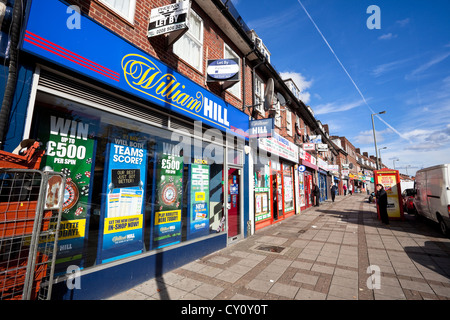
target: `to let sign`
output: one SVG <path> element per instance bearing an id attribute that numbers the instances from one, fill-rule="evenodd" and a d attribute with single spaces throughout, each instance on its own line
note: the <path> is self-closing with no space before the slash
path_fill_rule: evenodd
<path id="1" fill-rule="evenodd" d="M 157 8 L 151 10 L 150 21 L 148 31 L 148 37 L 152 37 L 176 31 L 183 30 L 188 28 L 188 15 L 190 7 L 190 1 L 182 1 L 180 2 Z"/>

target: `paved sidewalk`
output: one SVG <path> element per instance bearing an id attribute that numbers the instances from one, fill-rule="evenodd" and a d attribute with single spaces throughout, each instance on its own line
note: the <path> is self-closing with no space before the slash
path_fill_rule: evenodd
<path id="1" fill-rule="evenodd" d="M 426 299 L 445 300 L 450 298 L 450 239 L 441 236 L 436 225 L 412 215 L 406 215 L 406 221 L 392 221 L 389 228 L 376 219 L 376 206 L 367 202 L 363 193 L 350 196 L 338 196 L 335 203 L 328 201 L 317 208 L 312 208 L 272 226 L 260 230 L 254 235 L 222 250 L 167 273 L 156 279 L 152 279 L 110 299 L 205 300 L 276 300 L 280 299 L 315 300 L 405 300 Z M 370 276 L 372 281 L 369 289 L 367 281 Z M 372 273 L 366 271 L 372 265 Z"/>

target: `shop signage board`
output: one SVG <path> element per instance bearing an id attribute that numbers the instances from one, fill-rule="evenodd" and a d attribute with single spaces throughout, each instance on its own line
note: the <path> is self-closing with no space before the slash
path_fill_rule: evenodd
<path id="1" fill-rule="evenodd" d="M 96 120 L 89 120 L 81 114 L 59 115 L 53 111 L 51 115 L 43 112 L 39 115 L 40 128 L 37 136 L 48 145 L 41 163 L 41 169 L 50 170 L 64 173 L 66 177 L 66 184 L 64 196 L 63 210 L 60 227 L 60 233 L 58 243 L 58 252 L 55 270 L 56 274 L 65 273 L 68 266 L 66 262 L 82 266 L 82 255 L 84 244 L 87 239 L 88 222 L 91 195 L 89 191 L 93 185 L 92 176 L 95 150 L 96 144 L 93 134 L 97 129 L 98 124 Z"/>
<path id="2" fill-rule="evenodd" d="M 268 138 L 273 136 L 274 128 L 274 119 L 272 118 L 266 118 L 268 119 L 252 120 L 249 123 L 249 138 Z"/>
<path id="3" fill-rule="evenodd" d="M 168 33 L 186 30 L 187 32 L 188 26 L 188 16 L 190 8 L 190 1 L 181 1 L 176 3 L 161 7 L 155 8 L 151 10 L 150 19 L 148 30 L 148 37 L 152 37 Z"/>
<path id="4" fill-rule="evenodd" d="M 318 144 L 317 145 L 317 151 L 320 152 L 327 152 L 328 150 L 328 146 L 329 145 L 320 143 Z"/>
<path id="5" fill-rule="evenodd" d="M 188 209 L 189 222 L 187 239 L 190 239 L 201 236 L 207 235 L 209 232 L 209 212 L 210 208 L 209 193 L 210 192 L 209 183 L 210 174 L 208 165 L 196 164 L 190 164 L 190 197 L 188 205 L 189 211 Z"/>
<path id="6" fill-rule="evenodd" d="M 100 234 L 98 260 L 104 263 L 143 252 L 143 246 L 144 196 L 144 188 L 146 184 L 147 170 L 147 147 L 148 135 L 119 128 L 114 128 L 110 133 L 110 141 L 107 147 L 104 176 L 102 208 L 102 213 L 100 221 Z"/>
<path id="7" fill-rule="evenodd" d="M 289 160 L 296 163 L 299 158 L 298 151 L 298 147 L 293 143 L 274 132 L 272 137 L 268 138 L 262 138 L 258 139 L 258 147 L 281 157 Z"/>
<path id="8" fill-rule="evenodd" d="M 21 46 L 22 50 L 111 86 L 126 93 L 131 94 L 143 99 L 160 108 L 170 110 L 224 131 L 248 139 L 248 115 L 228 103 L 214 94 L 118 36 L 83 14 L 80 17 L 80 29 L 67 29 L 67 12 L 68 4 L 58 0 L 34 0 L 31 5 L 31 10 Z"/>
<path id="9" fill-rule="evenodd" d="M 383 169 L 374 171 L 375 180 L 375 184 L 382 184 L 387 194 L 387 212 L 390 219 L 398 220 L 399 219 L 403 220 L 404 218 L 403 205 L 401 193 L 400 178 L 398 170 Z M 377 205 L 378 218 L 380 219 L 379 210 Z"/>
<path id="10" fill-rule="evenodd" d="M 315 147 L 316 148 L 314 143 L 304 143 L 303 146 L 303 150 L 306 151 L 315 151 Z"/>
<path id="11" fill-rule="evenodd" d="M 156 177 L 157 189 L 154 210 L 153 248 L 159 248 L 174 244 L 181 241 L 181 216 L 183 197 L 183 157 L 166 154 L 161 154 L 157 163 L 157 173 Z"/>

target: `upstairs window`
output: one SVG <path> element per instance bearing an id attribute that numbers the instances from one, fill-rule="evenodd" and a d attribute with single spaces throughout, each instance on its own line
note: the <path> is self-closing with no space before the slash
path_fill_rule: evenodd
<path id="1" fill-rule="evenodd" d="M 292 114 L 290 110 L 286 109 L 286 122 L 287 134 L 291 136 L 292 136 L 293 131 L 292 128 Z"/>
<path id="2" fill-rule="evenodd" d="M 135 10 L 136 4 L 136 0 L 99 0 L 100 2 L 104 4 L 113 11 L 115 12 L 127 20 L 128 22 L 133 23 L 134 21 Z"/>
<path id="3" fill-rule="evenodd" d="M 196 69 L 201 72 L 203 68 L 203 21 L 191 8 L 188 20 L 189 22 L 189 29 L 178 41 L 174 43 L 173 48 L 173 52 L 179 57 L 188 63 Z"/>
<path id="4" fill-rule="evenodd" d="M 256 110 L 262 114 L 263 115 L 265 114 L 264 107 L 264 84 L 260 77 L 256 75 L 255 80 L 255 98 Z"/>
<path id="5" fill-rule="evenodd" d="M 238 98 L 241 99 L 241 86 L 240 81 L 236 83 L 231 87 L 229 88 L 226 90 Z M 239 59 L 239 57 L 229 46 L 225 44 L 224 49 L 224 58 L 227 59 L 235 59 L 233 58 Z"/>

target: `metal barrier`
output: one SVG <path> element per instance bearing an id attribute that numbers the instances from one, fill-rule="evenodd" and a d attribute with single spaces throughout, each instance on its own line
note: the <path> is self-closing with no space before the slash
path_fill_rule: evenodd
<path id="1" fill-rule="evenodd" d="M 45 299 L 49 300 L 51 296 L 59 230 L 64 196 L 65 182 L 65 176 L 61 173 L 22 169 L 10 169 L 0 168 L 0 300 L 26 300 Z"/>

